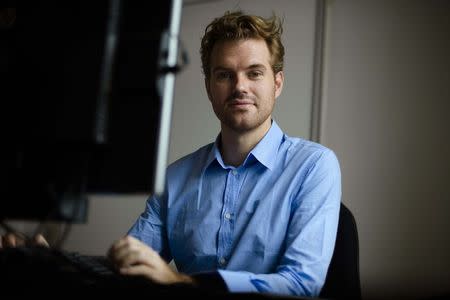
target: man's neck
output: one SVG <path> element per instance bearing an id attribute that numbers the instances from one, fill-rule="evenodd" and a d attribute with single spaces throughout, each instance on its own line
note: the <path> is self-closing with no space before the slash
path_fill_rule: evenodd
<path id="1" fill-rule="evenodd" d="M 222 126 L 221 135 L 221 140 L 220 151 L 225 164 L 230 165 L 237 167 L 242 164 L 249 153 L 261 140 L 269 130 L 271 125 L 271 121 L 270 121 L 261 125 L 261 126 L 250 131 L 242 132 L 237 132 L 227 127 Z"/>

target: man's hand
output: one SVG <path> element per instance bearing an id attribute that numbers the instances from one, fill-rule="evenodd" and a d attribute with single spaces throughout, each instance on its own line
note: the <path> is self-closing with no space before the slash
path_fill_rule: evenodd
<path id="1" fill-rule="evenodd" d="M 108 256 L 121 274 L 128 275 L 139 275 L 147 278 L 154 282 L 161 284 L 166 284 L 183 283 L 194 284 L 194 280 L 189 276 L 172 270 L 168 264 L 162 259 L 158 253 L 148 246 L 135 238 L 130 236 L 126 236 L 113 244 L 108 251 Z"/>
<path id="2" fill-rule="evenodd" d="M 41 246 L 49 247 L 49 245 L 45 238 L 40 234 L 35 235 L 31 240 L 26 240 L 25 237 L 21 237 L 15 234 L 12 233 L 8 233 L 1 236 L 0 247 L 0 248 L 7 247 L 15 247 L 22 246 L 26 245 Z"/>

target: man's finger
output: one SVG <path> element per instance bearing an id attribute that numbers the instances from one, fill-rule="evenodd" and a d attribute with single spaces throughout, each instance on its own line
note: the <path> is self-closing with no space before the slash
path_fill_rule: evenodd
<path id="1" fill-rule="evenodd" d="M 120 268 L 119 271 L 122 275 L 140 276 L 144 276 L 148 278 L 153 281 L 154 281 L 154 275 L 151 268 L 146 265 L 140 264 L 138 265 L 134 265 Z"/>
<path id="2" fill-rule="evenodd" d="M 42 234 L 37 234 L 34 238 L 34 243 L 37 245 L 48 247 L 49 247 L 49 244 Z"/>
<path id="3" fill-rule="evenodd" d="M 11 233 L 8 233 L 2 236 L 2 243 L 4 247 L 15 247 L 19 244 L 18 241 L 18 237 Z"/>

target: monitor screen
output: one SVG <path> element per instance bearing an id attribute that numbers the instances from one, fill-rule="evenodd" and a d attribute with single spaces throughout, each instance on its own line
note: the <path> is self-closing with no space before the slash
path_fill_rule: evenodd
<path id="1" fill-rule="evenodd" d="M 0 33 L 0 41 L 3 49 L 0 53 L 3 108 L 2 118 L 3 146 L 6 151 L 1 191 L 6 191 L 0 202 L 0 221 L 10 219 L 37 220 L 57 220 L 69 222 L 84 222 L 87 214 L 87 195 L 94 193 L 159 193 L 163 191 L 168 148 L 171 108 L 177 57 L 177 41 L 181 11 L 181 1 L 147 1 L 138 5 L 130 1 L 105 0 L 87 4 L 74 3 L 57 8 L 38 5 L 10 9 L 9 14 L 18 14 L 10 23 L 3 22 Z"/>

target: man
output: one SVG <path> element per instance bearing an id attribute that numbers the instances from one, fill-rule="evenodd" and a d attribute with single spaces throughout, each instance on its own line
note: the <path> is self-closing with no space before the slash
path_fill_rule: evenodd
<path id="1" fill-rule="evenodd" d="M 114 243 L 109 250 L 108 256 L 122 274 L 133 276 L 140 275 L 160 284 L 186 283 L 214 289 L 235 292 L 262 292 L 289 295 L 318 296 L 323 285 L 334 247 L 337 229 L 341 191 L 340 171 L 337 158 L 332 151 L 316 143 L 285 135 L 272 117 L 275 101 L 281 93 L 284 81 L 283 68 L 284 49 L 281 40 L 282 26 L 278 18 L 267 19 L 235 12 L 215 19 L 206 29 L 201 45 L 201 54 L 207 94 L 221 125 L 221 131 L 215 142 L 205 146 L 173 163 L 168 167 L 166 190 L 162 197 L 149 197 L 145 210 L 129 231 L 127 236 Z M 3 239 L 6 245 L 16 243 L 10 236 Z M 173 270 L 167 263 L 173 259 L 178 271 Z"/>
<path id="2" fill-rule="evenodd" d="M 184 282 L 237 292 L 263 292 L 309 296 L 318 296 L 323 285 L 334 247 L 338 219 L 341 191 L 339 164 L 333 152 L 319 144 L 286 136 L 272 118 L 275 101 L 281 93 L 284 81 L 283 68 L 284 49 L 281 41 L 282 25 L 276 17 L 269 19 L 234 12 L 215 19 L 206 29 L 201 45 L 201 54 L 207 94 L 221 125 L 221 132 L 214 143 L 207 145 L 175 162 L 168 168 L 166 191 L 162 197 L 149 197 L 145 210 L 125 237 L 113 244 L 108 254 L 123 275 L 142 275 L 155 282 L 167 284 Z M 167 262 L 173 259 L 180 273 L 170 268 Z"/>

